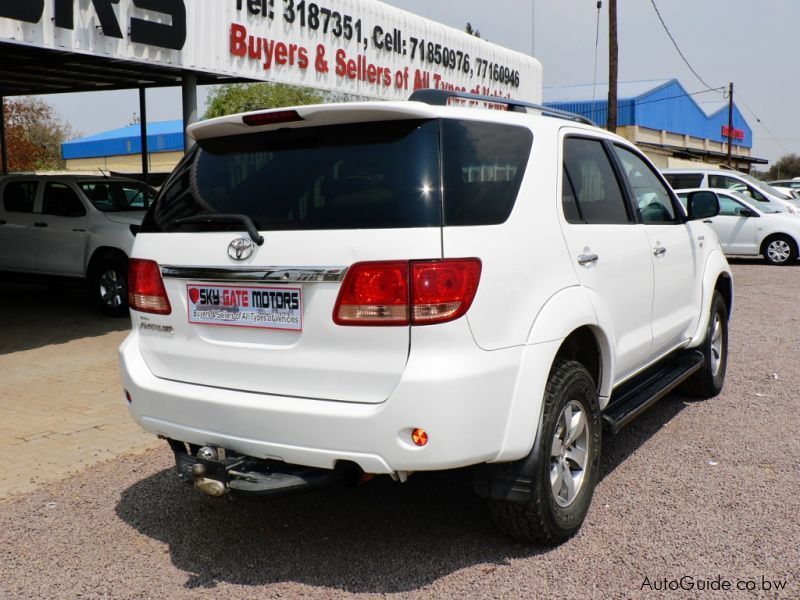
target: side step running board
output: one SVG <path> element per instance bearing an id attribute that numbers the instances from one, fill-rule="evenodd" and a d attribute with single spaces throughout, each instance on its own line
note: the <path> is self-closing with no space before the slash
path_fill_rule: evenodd
<path id="1" fill-rule="evenodd" d="M 656 402 L 665 396 L 693 374 L 702 368 L 705 362 L 702 352 L 694 350 L 678 352 L 614 390 L 608 406 L 603 413 L 603 420 L 613 433 L 618 432 Z"/>

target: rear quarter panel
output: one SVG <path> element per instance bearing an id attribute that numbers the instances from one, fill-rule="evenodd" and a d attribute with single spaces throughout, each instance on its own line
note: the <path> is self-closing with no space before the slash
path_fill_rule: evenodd
<path id="1" fill-rule="evenodd" d="M 479 257 L 484 265 L 476 298 L 467 316 L 476 343 L 485 350 L 495 350 L 525 344 L 536 316 L 547 301 L 559 291 L 577 283 L 559 223 L 560 200 L 557 196 L 557 179 L 559 170 L 556 132 L 549 123 L 533 128 L 533 144 L 526 171 L 515 205 L 507 221 L 501 225 L 445 227 L 443 231 L 443 251 L 445 257 Z"/>

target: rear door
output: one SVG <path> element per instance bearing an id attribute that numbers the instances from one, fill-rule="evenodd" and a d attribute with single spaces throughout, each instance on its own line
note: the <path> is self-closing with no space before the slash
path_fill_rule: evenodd
<path id="1" fill-rule="evenodd" d="M 66 182 L 45 182 L 41 208 L 34 225 L 33 236 L 37 249 L 35 271 L 70 276 L 81 276 L 86 263 L 87 231 L 88 219 L 87 210 L 77 191 Z"/>
<path id="2" fill-rule="evenodd" d="M 562 202 L 566 220 L 565 233 L 568 246 L 581 284 L 595 292 L 603 303 L 602 310 L 608 310 L 613 325 L 616 362 L 615 380 L 619 380 L 648 362 L 652 343 L 651 310 L 653 299 L 653 267 L 649 239 L 641 224 L 637 223 L 626 200 L 604 140 L 569 135 L 563 142 Z"/>
<path id="3" fill-rule="evenodd" d="M 196 152 L 178 167 L 145 220 L 134 247 L 134 256 L 159 262 L 172 311 L 164 317 L 133 312 L 144 360 L 155 375 L 184 382 L 275 395 L 370 403 L 384 402 L 396 385 L 408 360 L 409 326 L 337 326 L 333 320 L 334 305 L 347 267 L 362 261 L 441 258 L 441 207 L 437 121 L 399 121 L 368 125 L 355 124 L 258 133 L 201 141 Z M 263 246 L 254 245 L 240 223 L 184 223 L 180 219 L 219 214 L 248 215 L 264 238 Z M 266 317 L 256 325 L 239 317 L 241 313 L 275 306 L 284 317 Z"/>
<path id="4" fill-rule="evenodd" d="M 35 180 L 12 179 L 7 181 L 2 189 L 2 201 L 0 215 L 0 270 L 29 271 L 35 268 L 37 258 L 33 240 L 34 231 L 33 226 L 37 220 L 37 216 L 34 212 L 36 204 L 39 182 Z"/>
<path id="5" fill-rule="evenodd" d="M 730 254 L 757 255 L 760 251 L 756 231 L 759 217 L 753 217 L 743 216 L 743 211 L 749 211 L 749 208 L 724 193 L 719 193 L 720 213 L 711 219 L 710 225 L 718 236 L 724 252 Z"/>

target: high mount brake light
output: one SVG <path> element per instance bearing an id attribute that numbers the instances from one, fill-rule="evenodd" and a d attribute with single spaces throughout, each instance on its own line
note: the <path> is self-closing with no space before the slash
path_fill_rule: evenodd
<path id="1" fill-rule="evenodd" d="M 261 126 L 300 121 L 304 120 L 296 110 L 286 110 L 284 111 L 277 111 L 244 115 L 242 118 L 243 123 L 249 126 Z"/>
<path id="2" fill-rule="evenodd" d="M 128 289 L 129 308 L 141 312 L 162 315 L 169 315 L 172 311 L 163 282 L 159 266 L 154 260 L 132 259 L 129 264 Z"/>
<path id="3" fill-rule="evenodd" d="M 391 326 L 424 325 L 447 322 L 463 316 L 471 306 L 478 288 L 481 271 L 481 261 L 475 258 L 437 260 L 368 262 L 357 263 L 349 269 L 341 287 L 334 310 L 333 319 L 337 325 L 368 325 Z"/>

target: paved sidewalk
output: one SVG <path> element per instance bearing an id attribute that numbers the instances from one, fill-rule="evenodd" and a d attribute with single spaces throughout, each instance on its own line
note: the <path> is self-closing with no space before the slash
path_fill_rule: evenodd
<path id="1" fill-rule="evenodd" d="M 45 483 L 56 481 L 101 462 L 132 452 L 141 452 L 161 443 L 153 436 L 144 432 L 129 418 L 123 396 L 117 362 L 117 348 L 127 334 L 129 319 L 114 319 L 98 314 L 83 290 L 53 293 L 46 287 L 0 283 L 0 454 L 3 458 L 3 466 L 0 470 L 0 502 L 13 495 L 28 492 Z"/>

